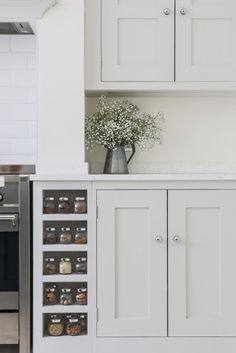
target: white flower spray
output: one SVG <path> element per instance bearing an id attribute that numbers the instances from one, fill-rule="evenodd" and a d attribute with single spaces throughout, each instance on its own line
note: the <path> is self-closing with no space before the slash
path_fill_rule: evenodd
<path id="1" fill-rule="evenodd" d="M 162 137 L 164 117 L 163 113 L 159 112 L 155 115 L 141 112 L 138 106 L 126 100 L 118 100 L 113 99 L 109 100 L 105 96 L 101 96 L 96 107 L 96 110 L 94 114 L 86 116 L 85 125 L 85 133 L 86 147 L 91 150 L 97 145 L 102 145 L 108 149 L 112 149 L 116 146 L 123 146 L 136 145 L 143 149 L 148 149 L 155 143 L 162 143 Z"/>

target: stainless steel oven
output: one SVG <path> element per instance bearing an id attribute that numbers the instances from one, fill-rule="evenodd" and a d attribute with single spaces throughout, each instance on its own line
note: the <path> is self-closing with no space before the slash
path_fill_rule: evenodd
<path id="1" fill-rule="evenodd" d="M 1 174 L 1 165 L 0 168 L 0 345 L 18 345 L 18 349 L 19 353 L 30 353 L 30 345 L 31 300 L 30 277 L 31 260 L 30 256 L 31 252 L 30 219 L 30 184 L 29 177 L 25 175 L 9 174 Z"/>

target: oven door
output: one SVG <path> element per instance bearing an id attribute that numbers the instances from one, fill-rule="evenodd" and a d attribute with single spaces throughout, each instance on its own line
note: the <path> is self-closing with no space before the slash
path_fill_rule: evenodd
<path id="1" fill-rule="evenodd" d="M 0 214 L 0 311 L 5 311 L 18 310 L 18 303 L 19 281 L 19 233 L 18 214 Z"/>

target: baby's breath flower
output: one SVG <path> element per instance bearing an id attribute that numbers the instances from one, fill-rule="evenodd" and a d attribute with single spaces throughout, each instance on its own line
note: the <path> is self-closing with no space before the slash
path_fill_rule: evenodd
<path id="1" fill-rule="evenodd" d="M 86 116 L 85 123 L 85 130 L 86 146 L 88 149 L 92 149 L 97 145 L 102 145 L 107 148 L 111 149 L 116 146 L 138 145 L 142 149 L 146 149 L 152 146 L 155 142 L 160 143 L 162 142 L 162 135 L 164 118 L 163 113 L 160 112 L 155 115 L 141 112 L 138 106 L 126 100 L 117 100 L 113 99 L 108 101 L 105 96 L 101 96 L 99 100 L 94 114 Z"/>

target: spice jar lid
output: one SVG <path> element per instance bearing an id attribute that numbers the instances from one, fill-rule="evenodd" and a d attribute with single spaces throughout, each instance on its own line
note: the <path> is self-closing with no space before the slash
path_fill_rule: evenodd
<path id="1" fill-rule="evenodd" d="M 85 201 L 85 197 L 75 197 L 75 201 Z"/>
<path id="2" fill-rule="evenodd" d="M 87 288 L 77 288 L 77 292 L 79 293 L 83 293 L 87 292 Z"/>
<path id="3" fill-rule="evenodd" d="M 64 262 L 70 262 L 71 261 L 70 258 L 61 258 L 61 261 Z"/>
<path id="4" fill-rule="evenodd" d="M 77 260 L 79 262 L 86 262 L 87 260 L 87 258 L 83 257 L 78 257 Z"/>
<path id="5" fill-rule="evenodd" d="M 69 198 L 67 197 L 59 197 L 59 201 L 69 201 Z"/>
<path id="6" fill-rule="evenodd" d="M 78 232 L 82 232 L 86 231 L 86 228 L 84 227 L 81 228 L 80 227 L 76 228 L 77 233 Z"/>
<path id="7" fill-rule="evenodd" d="M 45 258 L 44 261 L 47 262 L 54 262 L 55 260 L 55 258 Z"/>
<path id="8" fill-rule="evenodd" d="M 54 201 L 56 199 L 53 197 L 45 197 L 45 201 Z"/>
<path id="9" fill-rule="evenodd" d="M 71 288 L 62 288 L 61 292 L 62 290 L 62 293 L 70 293 L 71 292 Z"/>
<path id="10" fill-rule="evenodd" d="M 46 292 L 48 293 L 49 292 L 55 292 L 56 288 L 56 286 L 52 287 L 50 287 L 46 288 Z"/>
<path id="11" fill-rule="evenodd" d="M 55 323 L 61 323 L 61 318 L 54 314 L 50 316 L 52 322 Z"/>
<path id="12" fill-rule="evenodd" d="M 72 323 L 78 323 L 79 321 L 79 319 L 77 318 L 69 318 L 69 322 Z"/>
<path id="13" fill-rule="evenodd" d="M 67 232 L 71 231 L 71 228 L 70 227 L 62 227 L 61 230 L 62 232 L 66 232 L 69 231 Z"/>
<path id="14" fill-rule="evenodd" d="M 48 227 L 44 230 L 51 232 L 55 232 L 57 230 L 53 227 Z"/>

